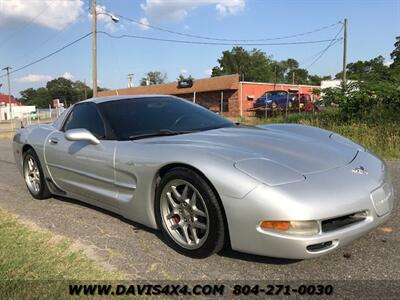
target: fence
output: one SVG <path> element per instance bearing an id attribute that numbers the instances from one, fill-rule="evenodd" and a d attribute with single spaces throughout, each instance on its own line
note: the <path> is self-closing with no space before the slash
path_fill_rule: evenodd
<path id="1" fill-rule="evenodd" d="M 39 109 L 34 113 L 21 114 L 20 117 L 5 121 L 0 121 L 0 134 L 5 135 L 10 134 L 10 135 L 14 133 L 16 129 L 21 128 L 21 126 L 28 126 L 34 124 L 43 124 L 52 122 L 61 114 L 64 109 L 62 108 L 55 109 Z"/>

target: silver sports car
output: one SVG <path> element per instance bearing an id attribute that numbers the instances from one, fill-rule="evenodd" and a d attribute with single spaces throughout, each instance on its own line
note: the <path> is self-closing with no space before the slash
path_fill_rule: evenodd
<path id="1" fill-rule="evenodd" d="M 197 105 L 176 97 L 152 95 L 96 98 L 78 103 L 68 109 L 53 124 L 33 125 L 18 130 L 14 138 L 13 149 L 17 165 L 25 180 L 28 189 L 34 198 L 41 199 L 57 195 L 77 199 L 114 212 L 128 219 L 162 231 L 165 241 L 180 253 L 197 258 L 209 256 L 227 246 L 242 252 L 267 256 L 299 259 L 317 257 L 347 244 L 370 231 L 387 220 L 393 207 L 393 187 L 385 163 L 361 146 L 337 134 L 314 127 L 290 124 L 281 124 L 252 127 L 235 124 Z"/>

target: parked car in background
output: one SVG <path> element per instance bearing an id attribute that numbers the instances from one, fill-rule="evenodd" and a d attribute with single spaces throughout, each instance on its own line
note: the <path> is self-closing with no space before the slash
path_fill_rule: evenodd
<path id="1" fill-rule="evenodd" d="M 289 108 L 293 107 L 294 103 L 293 104 L 294 100 L 292 94 L 290 94 L 286 91 L 282 90 L 276 90 L 274 91 L 269 91 L 265 93 L 254 102 L 254 106 L 253 107 L 254 109 L 261 108 L 270 108 L 274 109 L 279 108 L 286 108 L 286 103 L 288 107 Z"/>
<path id="2" fill-rule="evenodd" d="M 298 108 L 302 111 L 313 112 L 316 107 L 312 101 L 311 95 L 307 93 L 301 93 L 299 94 L 291 94 L 291 98 L 295 100 L 293 100 L 294 107 Z"/>
<path id="3" fill-rule="evenodd" d="M 38 114 L 35 110 L 35 112 L 32 112 L 30 115 L 31 120 L 37 120 L 38 118 Z"/>

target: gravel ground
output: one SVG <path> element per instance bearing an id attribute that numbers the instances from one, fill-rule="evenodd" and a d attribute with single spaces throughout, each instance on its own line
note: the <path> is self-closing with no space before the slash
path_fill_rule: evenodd
<path id="1" fill-rule="evenodd" d="M 191 259 L 176 253 L 161 241 L 157 232 L 126 220 L 121 217 L 97 208 L 73 200 L 61 198 L 38 201 L 31 197 L 25 187 L 24 181 L 18 172 L 13 159 L 10 140 L 0 140 L 0 207 L 19 216 L 21 219 L 29 221 L 56 234 L 75 240 L 82 245 L 88 254 L 97 260 L 127 274 L 127 279 L 173 280 L 171 279 L 199 280 L 203 279 L 210 280 L 287 280 L 308 279 L 312 280 L 351 279 L 400 279 L 400 209 L 398 204 L 400 192 L 400 161 L 388 162 L 395 186 L 396 200 L 395 208 L 391 218 L 387 223 L 344 248 L 325 256 L 309 260 L 293 261 L 248 255 L 229 250 L 202 260 Z"/>

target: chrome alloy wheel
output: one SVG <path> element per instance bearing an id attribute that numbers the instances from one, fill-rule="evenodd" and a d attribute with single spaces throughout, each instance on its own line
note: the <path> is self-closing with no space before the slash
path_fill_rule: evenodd
<path id="1" fill-rule="evenodd" d="M 36 161 L 32 156 L 28 155 L 25 159 L 24 168 L 24 175 L 25 181 L 29 190 L 35 195 L 39 194 L 41 188 L 41 184 L 40 173 L 38 165 Z"/>
<path id="2" fill-rule="evenodd" d="M 164 187 L 161 193 L 160 202 L 161 218 L 164 227 L 174 241 L 184 248 L 189 249 L 197 249 L 201 247 L 207 239 L 209 232 L 209 214 L 204 200 L 199 191 L 193 185 L 186 181 L 181 179 L 174 179 L 167 183 Z"/>

